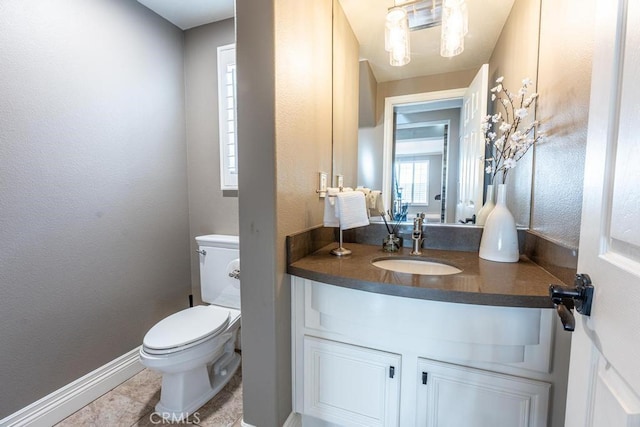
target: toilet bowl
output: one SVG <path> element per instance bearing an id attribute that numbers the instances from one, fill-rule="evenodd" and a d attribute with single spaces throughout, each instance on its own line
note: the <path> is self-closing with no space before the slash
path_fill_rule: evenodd
<path id="1" fill-rule="evenodd" d="M 175 313 L 160 321 L 148 331 L 144 338 L 139 357 L 142 364 L 148 368 L 162 373 L 161 398 L 155 408 L 156 412 L 165 419 L 176 421 L 186 419 L 213 397 L 224 387 L 239 367 L 241 358 L 235 350 L 240 321 L 238 239 L 234 236 L 210 235 L 196 238 L 199 245 L 202 295 L 204 301 L 211 304 L 192 307 Z"/>

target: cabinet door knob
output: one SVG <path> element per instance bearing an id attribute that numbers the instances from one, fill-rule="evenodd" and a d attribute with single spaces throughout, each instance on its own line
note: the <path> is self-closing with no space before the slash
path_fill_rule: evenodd
<path id="1" fill-rule="evenodd" d="M 389 371 L 389 378 L 394 378 L 395 374 L 395 368 L 394 366 L 390 366 Z"/>
<path id="2" fill-rule="evenodd" d="M 427 384 L 428 374 L 427 372 L 422 372 L 422 384 L 425 385 Z"/>

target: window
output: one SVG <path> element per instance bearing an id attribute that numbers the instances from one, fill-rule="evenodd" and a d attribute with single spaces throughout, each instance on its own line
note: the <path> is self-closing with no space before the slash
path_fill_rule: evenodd
<path id="1" fill-rule="evenodd" d="M 415 205 L 423 205 L 428 206 L 429 196 L 429 160 L 412 158 L 397 158 L 396 163 L 396 175 L 398 182 L 398 187 L 402 189 L 402 198 L 403 202 Z"/>
<path id="2" fill-rule="evenodd" d="M 218 47 L 217 53 L 218 67 L 218 94 L 220 159 L 221 190 L 238 190 L 237 159 L 237 149 L 236 96 L 236 76 L 235 53 L 235 44 L 232 44 Z"/>

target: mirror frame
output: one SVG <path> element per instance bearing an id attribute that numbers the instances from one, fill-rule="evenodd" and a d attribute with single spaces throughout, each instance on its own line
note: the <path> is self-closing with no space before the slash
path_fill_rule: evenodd
<path id="1" fill-rule="evenodd" d="M 389 210 L 391 207 L 391 198 L 393 170 L 393 164 L 394 126 L 393 113 L 396 106 L 400 105 L 457 99 L 462 99 L 468 88 L 467 87 L 439 91 L 427 92 L 396 96 L 389 97 L 385 98 L 384 115 L 384 128 L 382 162 L 383 162 L 382 181 L 382 194 L 384 206 Z"/>

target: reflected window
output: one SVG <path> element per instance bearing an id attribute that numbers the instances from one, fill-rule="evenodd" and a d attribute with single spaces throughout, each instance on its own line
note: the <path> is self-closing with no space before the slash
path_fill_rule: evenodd
<path id="1" fill-rule="evenodd" d="M 410 157 L 397 157 L 395 165 L 398 188 L 402 195 L 403 202 L 413 205 L 418 205 L 429 206 L 429 159 Z"/>

